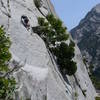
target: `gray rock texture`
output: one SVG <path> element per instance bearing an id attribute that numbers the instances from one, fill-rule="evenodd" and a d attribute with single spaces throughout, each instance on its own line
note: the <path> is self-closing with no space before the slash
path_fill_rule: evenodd
<path id="1" fill-rule="evenodd" d="M 12 44 L 10 50 L 12 54 L 12 60 L 14 60 L 21 63 L 24 63 L 23 67 L 18 69 L 14 74 L 14 75 L 16 79 L 18 87 L 16 91 L 15 100 L 28 100 L 26 99 L 33 100 L 77 100 L 95 100 L 95 97 L 96 93 L 91 81 L 88 75 L 87 69 L 82 60 L 82 57 L 80 51 L 77 46 L 76 44 L 75 49 L 75 56 L 74 60 L 76 61 L 77 65 L 76 79 L 72 76 L 66 76 L 66 77 L 68 81 L 65 81 L 62 76 L 59 70 L 55 61 L 52 56 L 48 51 L 43 40 L 35 33 L 32 32 L 31 28 L 37 26 L 38 22 L 37 18 L 40 17 L 45 17 L 42 15 L 47 15 L 48 13 L 52 13 L 57 17 L 52 4 L 51 4 L 50 0 L 42 0 L 42 4 L 41 9 L 40 7 L 41 12 L 37 9 L 34 3 L 34 0 L 0 0 L 0 25 L 4 25 L 6 33 L 10 37 Z M 21 17 L 22 15 L 26 15 L 29 19 L 30 25 L 30 29 L 28 30 L 25 28 L 21 22 Z M 86 90 L 85 92 L 86 96 L 82 93 L 82 90 Z M 74 96 L 76 92 L 77 96 Z M 71 39 L 70 37 L 69 40 Z"/>
<path id="2" fill-rule="evenodd" d="M 95 68 L 95 72 L 96 76 L 100 79 L 100 4 L 96 5 L 85 17 L 85 18 L 80 21 L 79 25 L 70 31 L 73 38 L 77 43 L 81 51 L 83 56 L 85 56 L 85 57 L 87 60 L 89 64 L 93 64 L 93 65 Z"/>

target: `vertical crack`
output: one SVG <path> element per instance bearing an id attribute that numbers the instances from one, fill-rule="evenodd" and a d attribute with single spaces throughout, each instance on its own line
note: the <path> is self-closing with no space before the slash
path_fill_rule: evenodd
<path id="1" fill-rule="evenodd" d="M 4 6 L 4 2 L 1 0 L 0 3 L 1 1 L 1 5 L 5 10 L 5 11 L 1 9 L 3 8 L 0 8 L 1 12 L 6 15 L 6 16 L 11 17 L 5 5 Z"/>
<path id="2" fill-rule="evenodd" d="M 10 20 L 11 15 L 10 15 L 11 13 L 10 4 L 10 0 L 7 0 L 7 3 L 8 13 L 10 16 L 10 17 L 8 17 L 8 32 L 9 30 L 10 24 Z"/>

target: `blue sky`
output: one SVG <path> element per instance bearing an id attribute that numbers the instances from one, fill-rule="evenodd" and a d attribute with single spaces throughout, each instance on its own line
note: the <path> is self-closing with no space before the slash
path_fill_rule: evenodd
<path id="1" fill-rule="evenodd" d="M 88 12 L 89 11 L 97 4 L 100 3 L 100 0 L 51 0 L 54 6 L 57 13 L 67 27 L 68 29 L 69 30 L 75 27 L 76 26 L 77 26 L 81 19 L 85 17 L 85 16 Z"/>

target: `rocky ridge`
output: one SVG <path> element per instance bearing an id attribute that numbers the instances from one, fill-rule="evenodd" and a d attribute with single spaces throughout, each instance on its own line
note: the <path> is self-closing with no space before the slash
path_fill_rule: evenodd
<path id="1" fill-rule="evenodd" d="M 93 65 L 94 67 L 95 72 L 96 76 L 100 79 L 100 4 L 97 5 L 86 15 L 84 19 L 81 20 L 78 26 L 71 30 L 71 32 L 72 36 L 77 43 L 81 51 L 83 56 L 85 57 L 88 62 L 89 65 Z"/>

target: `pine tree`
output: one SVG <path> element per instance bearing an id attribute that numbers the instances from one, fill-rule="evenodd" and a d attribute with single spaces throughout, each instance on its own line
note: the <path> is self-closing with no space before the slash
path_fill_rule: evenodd
<path id="1" fill-rule="evenodd" d="M 4 75 L 10 70 L 9 67 L 9 62 L 11 58 L 11 52 L 10 54 L 9 50 L 11 43 L 9 37 L 6 36 L 6 33 L 5 33 L 3 28 L 1 26 L 0 29 L 0 75 L 1 73 L 0 80 L 0 100 L 6 100 L 4 99 L 11 100 L 12 99 L 14 90 L 15 88 L 15 83 L 16 85 L 15 79 L 11 76 L 2 76 L 3 73 Z"/>
<path id="2" fill-rule="evenodd" d="M 76 72 L 77 68 L 76 64 L 73 60 L 72 62 L 72 58 L 76 55 L 74 53 L 74 49 L 75 43 L 71 40 L 70 39 L 70 44 L 68 45 L 66 44 L 66 40 L 67 40 L 69 36 L 70 35 L 66 34 L 66 30 L 67 28 L 63 26 L 63 24 L 61 20 L 56 18 L 51 14 L 46 16 L 46 21 L 45 18 L 41 18 L 41 17 L 38 18 L 38 22 L 39 26 L 35 28 L 33 28 L 33 31 L 35 32 L 38 33 L 39 36 L 43 39 L 46 44 L 47 48 L 49 48 L 49 49 L 52 53 L 52 54 L 56 56 L 57 63 L 60 69 L 63 74 L 73 75 Z M 38 30 L 36 31 L 34 31 L 34 30 Z"/>

